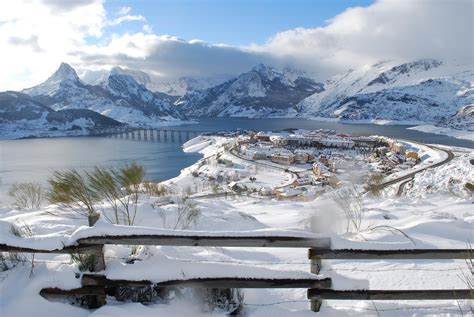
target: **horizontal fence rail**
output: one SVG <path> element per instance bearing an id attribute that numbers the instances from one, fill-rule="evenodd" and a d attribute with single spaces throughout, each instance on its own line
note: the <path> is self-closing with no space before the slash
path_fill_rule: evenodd
<path id="1" fill-rule="evenodd" d="M 101 244 L 126 245 L 149 245 L 172 246 L 193 246 L 216 247 L 269 247 L 308 248 L 329 248 L 331 243 L 330 238 L 308 238 L 302 237 L 280 236 L 204 236 L 178 235 L 174 236 L 168 235 L 128 235 L 124 236 L 104 236 L 83 238 L 78 240 L 79 244 L 89 245 L 90 244 L 96 245 Z"/>
<path id="2" fill-rule="evenodd" d="M 326 278 L 302 279 L 280 278 L 257 278 L 235 277 L 203 278 L 199 278 L 179 280 L 173 280 L 156 283 L 149 281 L 110 280 L 103 275 L 84 274 L 82 278 L 82 285 L 119 286 L 143 286 L 152 285 L 160 287 L 170 287 L 223 288 L 329 288 L 331 285 L 331 278 Z"/>
<path id="3" fill-rule="evenodd" d="M 342 291 L 327 289 L 308 289 L 308 299 L 343 300 L 446 300 L 467 299 L 471 299 L 473 295 L 473 290 L 467 289 L 439 290 L 350 290 Z"/>
<path id="4" fill-rule="evenodd" d="M 24 253 L 57 253 L 61 254 L 82 253 L 96 253 L 97 249 L 100 245 L 91 245 L 93 244 L 88 245 L 66 246 L 60 249 L 51 249 L 53 250 L 34 248 L 20 247 L 4 244 L 0 244 L 0 252 Z"/>
<path id="5" fill-rule="evenodd" d="M 309 250 L 309 258 L 318 257 L 322 259 L 395 259 L 397 260 L 408 259 L 412 260 L 417 259 L 466 259 L 469 255 L 469 249 L 411 249 L 389 250 L 373 250 L 351 249 L 345 249 L 335 250 L 333 249 L 313 248 Z"/>

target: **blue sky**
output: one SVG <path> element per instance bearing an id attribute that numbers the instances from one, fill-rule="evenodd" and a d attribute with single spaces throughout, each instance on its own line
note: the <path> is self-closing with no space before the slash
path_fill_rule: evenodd
<path id="1" fill-rule="evenodd" d="M 220 0 L 137 0 L 133 1 L 119 0 L 109 0 L 104 3 L 108 13 L 112 15 L 123 7 L 131 7 L 131 14 L 145 16 L 154 33 L 172 35 L 188 40 L 199 39 L 209 43 L 221 43 L 238 46 L 254 43 L 262 44 L 275 33 L 299 27 L 312 28 L 326 25 L 326 21 L 332 18 L 349 7 L 360 6 L 367 6 L 374 2 L 373 0 Z M 131 21 L 114 27 L 110 30 L 118 33 L 139 31 L 142 27 L 142 22 Z"/>

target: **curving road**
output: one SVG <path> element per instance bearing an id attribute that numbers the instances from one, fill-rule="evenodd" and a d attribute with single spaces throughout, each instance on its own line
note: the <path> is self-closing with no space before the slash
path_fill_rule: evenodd
<path id="1" fill-rule="evenodd" d="M 380 184 L 381 188 L 386 188 L 384 187 L 390 186 L 402 181 L 407 180 L 404 184 L 401 184 L 400 189 L 399 187 L 398 193 L 403 190 L 403 186 L 412 178 L 418 173 L 430 168 L 434 168 L 440 166 L 449 162 L 455 157 L 453 153 L 451 151 L 443 149 L 438 147 L 427 145 L 425 145 L 435 150 L 443 151 L 443 152 L 447 153 L 447 158 L 440 162 L 427 166 L 423 168 L 407 174 L 403 176 L 397 178 Z"/>

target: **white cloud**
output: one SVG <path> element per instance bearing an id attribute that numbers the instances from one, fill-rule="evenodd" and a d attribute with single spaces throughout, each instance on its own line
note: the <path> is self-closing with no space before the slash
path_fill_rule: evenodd
<path id="1" fill-rule="evenodd" d="M 158 36 L 154 34 L 134 33 L 115 37 L 105 46 L 89 46 L 75 53 L 83 62 L 85 67 L 98 67 L 109 68 L 114 65 L 118 65 L 145 71 L 151 75 L 172 77 L 187 76 L 204 76 L 232 74 L 237 74 L 250 68 L 260 62 L 269 61 L 271 58 L 262 53 L 249 53 L 234 47 L 209 44 L 199 40 L 188 41 L 171 36 Z"/>
<path id="2" fill-rule="evenodd" d="M 439 0 L 435 1 L 421 0 L 402 1 L 396 0 L 380 0 L 368 7 L 351 8 L 330 20 L 327 26 L 319 28 L 299 28 L 276 34 L 264 46 L 250 46 L 250 50 L 271 52 L 278 57 L 293 60 L 316 69 L 324 65 L 339 68 L 344 68 L 361 65 L 387 59 L 404 60 L 411 60 L 419 58 L 431 58 L 469 60 L 473 60 L 473 0 Z"/>
<path id="3" fill-rule="evenodd" d="M 297 28 L 276 34 L 262 45 L 251 45 L 244 47 L 234 47 L 223 44 L 212 44 L 197 40 L 186 41 L 175 37 L 155 34 L 143 16 L 132 14 L 131 7 L 121 7 L 109 20 L 101 0 L 80 0 L 70 1 L 48 0 L 8 0 L 0 2 L 0 45 L 2 52 L 0 63 L 0 91 L 8 89 L 20 89 L 41 82 L 63 61 L 71 63 L 76 67 L 93 69 L 108 68 L 115 65 L 139 69 L 158 76 L 174 77 L 186 75 L 205 76 L 240 73 L 261 62 L 282 66 L 287 65 L 297 66 L 318 73 L 323 78 L 337 71 L 389 59 L 410 60 L 421 58 L 453 58 L 473 61 L 473 2 L 469 0 L 432 1 L 424 0 L 397 1 L 393 0 L 380 0 L 368 7 L 351 8 L 328 21 L 327 26 L 316 28 Z M 110 27 L 127 21 L 138 21 L 143 23 L 142 32 L 110 35 Z"/>
<path id="4" fill-rule="evenodd" d="M 49 76 L 62 60 L 66 60 L 70 62 L 79 62 L 80 58 L 69 57 L 68 53 L 82 46 L 88 45 L 85 40 L 89 37 L 100 37 L 105 20 L 105 11 L 100 1 L 78 1 L 72 6 L 73 1 L 41 1 L 37 0 L 27 1 L 8 0 L 0 2 L 0 45 L 1 49 L 0 70 L 0 90 L 13 89 L 20 89 L 40 82 Z"/>
<path id="5" fill-rule="evenodd" d="M 132 11 L 130 7 L 121 7 L 118 11 L 118 17 L 109 21 L 108 20 L 108 25 L 113 26 L 119 25 L 120 24 L 124 22 L 137 21 L 139 21 L 146 22 L 146 18 L 141 15 L 136 15 L 128 14 Z"/>

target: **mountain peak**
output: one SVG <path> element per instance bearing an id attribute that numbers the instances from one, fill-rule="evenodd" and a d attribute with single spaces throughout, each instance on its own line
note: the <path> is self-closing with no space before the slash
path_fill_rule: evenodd
<path id="1" fill-rule="evenodd" d="M 251 69 L 254 71 L 259 72 L 263 72 L 274 71 L 273 67 L 266 65 L 262 63 L 260 63 L 258 64 Z"/>
<path id="2" fill-rule="evenodd" d="M 69 64 L 62 62 L 59 67 L 53 75 L 49 78 L 48 77 L 48 81 L 59 81 L 66 80 L 79 81 L 79 78 L 76 72 Z"/>

